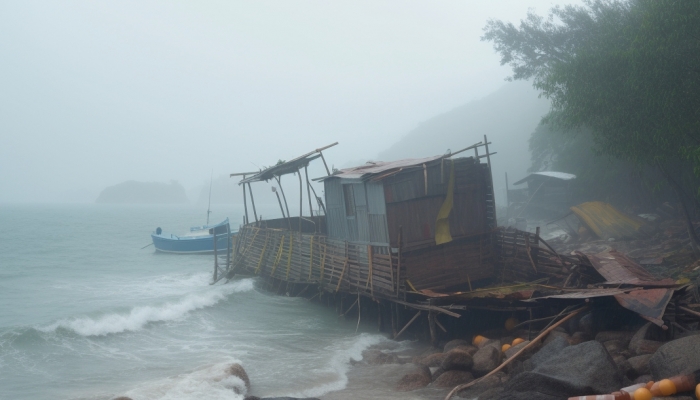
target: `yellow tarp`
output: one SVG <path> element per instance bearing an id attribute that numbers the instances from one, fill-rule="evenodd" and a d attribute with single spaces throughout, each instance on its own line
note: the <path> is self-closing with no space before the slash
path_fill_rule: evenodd
<path id="1" fill-rule="evenodd" d="M 437 217 L 435 233 L 435 240 L 437 245 L 450 242 L 452 241 L 448 217 L 453 207 L 454 189 L 454 162 L 451 162 L 450 173 L 446 198 L 440 209 Z"/>
<path id="2" fill-rule="evenodd" d="M 596 201 L 579 204 L 570 208 L 573 212 L 584 224 L 600 238 L 605 239 L 616 238 L 616 239 L 633 237 L 637 235 L 641 226 L 644 224 L 642 221 L 629 216 L 621 212 L 611 205 L 607 203 Z"/>

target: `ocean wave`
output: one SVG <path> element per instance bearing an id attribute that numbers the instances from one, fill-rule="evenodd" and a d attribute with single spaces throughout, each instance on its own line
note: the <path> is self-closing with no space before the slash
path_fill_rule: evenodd
<path id="1" fill-rule="evenodd" d="M 230 294 L 254 290 L 253 279 L 245 279 L 224 285 L 213 286 L 200 293 L 187 295 L 176 302 L 171 302 L 156 306 L 140 306 L 132 308 L 129 313 L 113 313 L 94 318 L 84 317 L 60 320 L 48 326 L 37 328 L 43 332 L 54 332 L 62 330 L 68 330 L 83 336 L 100 336 L 128 331 L 136 331 L 142 329 L 147 323 L 176 320 L 192 311 L 212 306 L 227 298 Z"/>
<path id="2" fill-rule="evenodd" d="M 124 394 L 130 398 L 139 399 L 164 400 L 193 400 L 197 399 L 218 400 L 244 400 L 246 389 L 244 382 L 237 377 L 229 375 L 226 371 L 229 365 L 238 360 L 232 360 L 227 362 L 217 364 L 188 373 L 144 383 Z"/>
<path id="3" fill-rule="evenodd" d="M 362 352 L 371 346 L 387 340 L 385 337 L 377 334 L 371 334 L 363 333 L 349 340 L 332 350 L 334 353 L 325 370 L 333 378 L 328 381 L 289 395 L 292 397 L 318 397 L 330 392 L 344 389 L 347 387 L 348 379 L 347 374 L 350 367 L 350 359 L 362 360 Z"/>

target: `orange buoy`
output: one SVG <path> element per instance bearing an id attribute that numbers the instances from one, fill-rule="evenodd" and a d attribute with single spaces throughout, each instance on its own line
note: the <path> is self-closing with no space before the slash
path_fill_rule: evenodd
<path id="1" fill-rule="evenodd" d="M 525 341 L 525 340 L 521 338 L 517 338 L 513 340 L 512 345 L 513 346 L 515 346 Z"/>
<path id="2" fill-rule="evenodd" d="M 700 385 L 699 383 L 696 387 L 695 392 L 696 398 L 699 400 L 700 400 Z"/>
<path id="3" fill-rule="evenodd" d="M 670 380 L 668 379 L 664 379 L 659 382 L 659 389 L 662 395 L 667 396 L 674 394 L 677 392 L 675 384 Z"/>
<path id="4" fill-rule="evenodd" d="M 477 345 L 482 342 L 482 341 L 486 339 L 486 338 L 480 335 L 476 335 L 473 339 L 472 343 L 473 345 Z"/>
<path id="5" fill-rule="evenodd" d="M 505 322 L 505 328 L 507 331 L 511 331 L 517 326 L 519 322 L 518 319 L 517 319 L 513 317 L 509 317 Z"/>
<path id="6" fill-rule="evenodd" d="M 511 346 L 510 344 L 506 344 L 502 345 L 502 352 L 504 352 L 508 350 L 508 349 L 512 347 Z"/>
<path id="7" fill-rule="evenodd" d="M 648 388 L 640 388 L 634 391 L 634 399 L 637 400 L 650 400 L 652 399 L 652 395 Z"/>

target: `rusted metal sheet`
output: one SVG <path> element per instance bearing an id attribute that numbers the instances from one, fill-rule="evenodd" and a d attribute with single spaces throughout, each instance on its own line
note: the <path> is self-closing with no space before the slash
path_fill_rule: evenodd
<path id="1" fill-rule="evenodd" d="M 635 312 L 644 318 L 659 326 L 665 325 L 662 319 L 667 305 L 674 293 L 674 289 L 658 288 L 660 289 L 641 289 L 632 291 L 628 293 L 622 293 L 614 296 L 620 305 L 630 310 Z"/>
<path id="2" fill-rule="evenodd" d="M 530 300 L 533 301 L 544 299 L 585 299 L 598 297 L 602 297 L 613 296 L 623 294 L 627 292 L 633 291 L 634 289 L 605 288 L 604 288 L 602 289 L 582 289 L 565 293 L 558 294 L 539 297 Z"/>
<path id="3" fill-rule="evenodd" d="M 423 158 L 398 160 L 387 162 L 372 162 L 359 166 L 340 170 L 329 178 L 362 179 L 368 176 L 379 174 L 384 174 L 391 171 L 405 169 L 412 167 L 419 167 L 426 163 L 442 158 L 444 157 L 441 155 Z"/>
<path id="4" fill-rule="evenodd" d="M 614 250 L 606 250 L 606 251 L 593 255 L 577 252 L 577 254 L 588 259 L 597 272 L 606 279 L 606 284 L 624 284 L 644 286 L 672 286 L 676 283 L 671 279 L 658 280 L 640 265 L 625 255 Z"/>

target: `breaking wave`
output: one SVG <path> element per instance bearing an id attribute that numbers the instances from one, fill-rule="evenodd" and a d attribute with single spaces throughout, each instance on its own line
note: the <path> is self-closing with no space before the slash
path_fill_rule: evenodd
<path id="1" fill-rule="evenodd" d="M 188 373 L 145 383 L 129 391 L 125 395 L 131 398 L 143 398 L 156 400 L 189 400 L 196 399 L 219 400 L 243 400 L 246 393 L 245 383 L 239 378 L 228 374 L 226 370 L 231 363 L 238 360 L 231 360 L 231 362 L 221 363 L 204 368 Z"/>
<path id="2" fill-rule="evenodd" d="M 43 332 L 50 332 L 64 329 L 72 331 L 82 336 L 99 336 L 129 331 L 136 331 L 142 329 L 147 323 L 176 320 L 181 318 L 192 311 L 212 306 L 218 303 L 234 293 L 251 291 L 254 287 L 252 279 L 245 279 L 227 284 L 214 286 L 201 293 L 187 295 L 178 301 L 166 303 L 158 306 L 140 306 L 132 308 L 129 313 L 113 313 L 94 318 L 84 317 L 60 320 L 50 325 L 38 329 Z"/>

